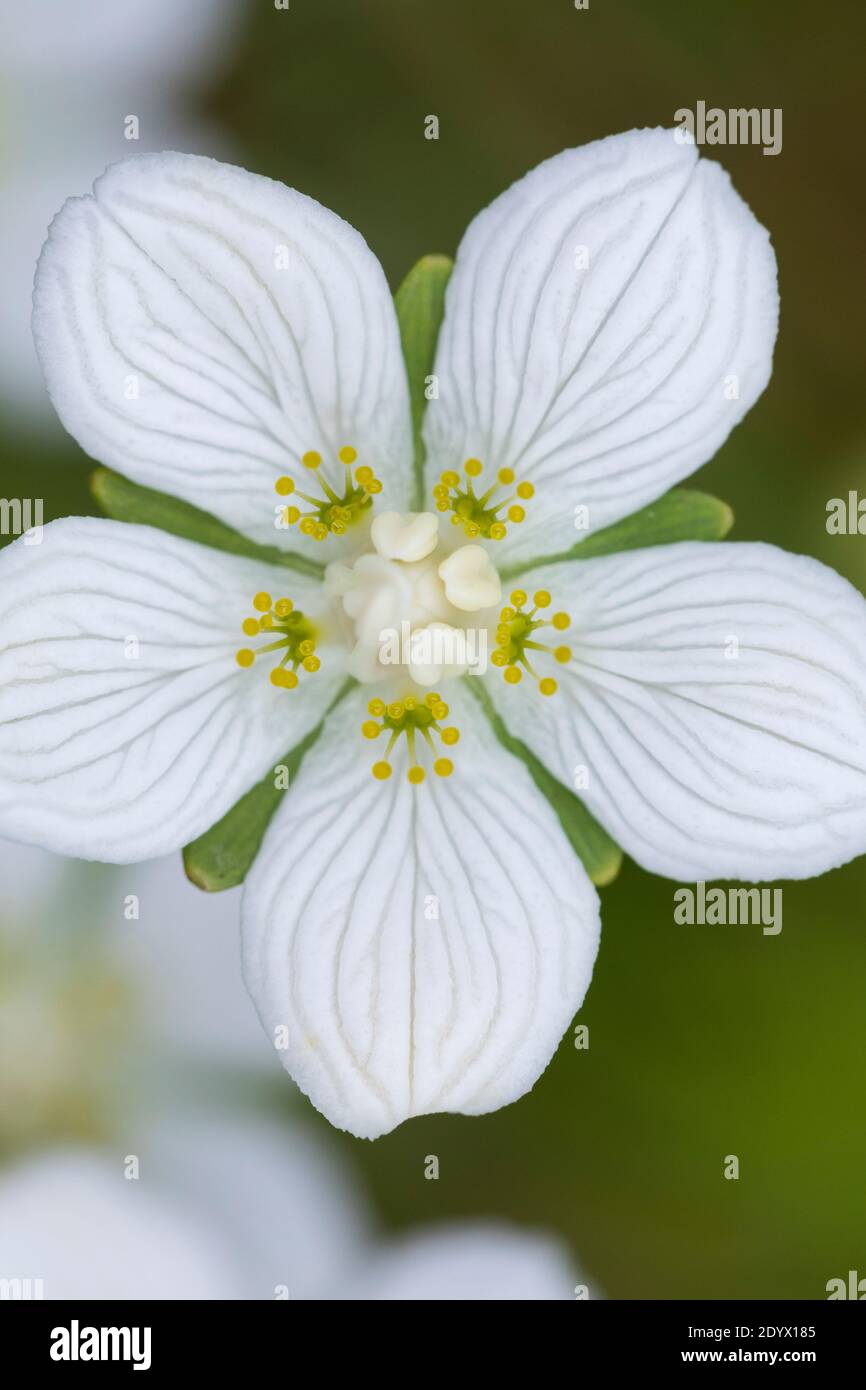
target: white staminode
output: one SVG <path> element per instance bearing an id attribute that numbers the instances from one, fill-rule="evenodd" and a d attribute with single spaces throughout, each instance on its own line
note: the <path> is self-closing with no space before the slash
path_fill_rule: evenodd
<path id="1" fill-rule="evenodd" d="M 386 558 L 406 562 L 420 561 L 432 553 L 438 544 L 439 536 L 439 520 L 435 513 L 429 512 L 401 514 L 395 511 L 388 511 L 375 516 L 371 526 L 371 538 L 376 551 Z"/>
<path id="2" fill-rule="evenodd" d="M 439 565 L 438 574 L 443 583 L 447 599 L 457 608 L 466 612 L 476 612 L 496 605 L 501 597 L 501 584 L 497 571 L 485 549 L 476 543 L 460 547 Z"/>

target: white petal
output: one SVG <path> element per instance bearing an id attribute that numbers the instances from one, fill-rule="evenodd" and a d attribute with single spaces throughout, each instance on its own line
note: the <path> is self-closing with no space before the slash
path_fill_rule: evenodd
<path id="1" fill-rule="evenodd" d="M 366 702 L 359 692 L 338 706 L 270 828 L 245 888 L 242 925 L 245 977 L 269 1036 L 289 1043 L 277 1053 L 298 1084 L 332 1123 L 364 1138 L 386 1133 L 411 1115 L 448 1111 L 479 1115 L 523 1096 L 543 1071 L 587 989 L 599 939 L 598 899 L 549 805 L 537 792 L 524 766 L 502 750 L 471 696 L 458 690 L 459 707 L 450 711 L 463 735 L 454 752 L 455 774 L 414 787 L 407 782 L 405 748 L 394 754 L 395 774 L 383 784 L 369 774 L 378 749 L 359 738 Z"/>
<path id="2" fill-rule="evenodd" d="M 430 488 L 443 469 L 458 469 L 467 457 L 480 457 L 485 467 L 482 484 L 506 466 L 536 486 L 524 524 L 512 526 L 496 550 L 513 558 L 557 553 L 583 538 L 575 528 L 575 506 L 588 506 L 590 528 L 597 531 L 648 503 L 710 458 L 763 390 L 769 378 L 777 323 L 776 263 L 767 237 L 718 164 L 698 158 L 695 146 L 677 144 L 672 131 L 640 129 L 563 153 L 531 171 L 475 219 L 461 243 L 446 300 L 446 313 L 435 364 L 440 396 L 429 404 L 424 423 Z"/>
<path id="3" fill-rule="evenodd" d="M 343 677 L 341 652 L 322 646 L 320 670 L 289 691 L 273 688 L 268 678 L 268 657 L 245 671 L 234 661 L 237 649 L 259 643 L 240 634 L 254 594 L 265 589 L 292 598 L 299 609 L 315 614 L 319 585 L 290 571 L 238 558 L 147 528 L 101 520 L 72 518 L 46 525 L 41 546 L 28 547 L 21 540 L 0 553 L 0 834 L 81 857 L 128 862 L 177 849 L 210 826 L 319 720 Z"/>
<path id="4" fill-rule="evenodd" d="M 536 690 L 494 681 L 489 687 L 503 718 L 560 780 L 571 786 L 576 768 L 588 769 L 588 785 L 579 793 L 626 852 L 649 870 L 678 879 L 808 877 L 848 861 L 866 848 L 866 601 L 845 580 L 812 558 L 790 555 L 767 545 L 685 543 L 542 568 L 520 576 L 523 588 L 546 587 L 573 618 L 572 630 L 561 635 L 574 652 L 571 664 L 556 669 L 561 689 L 540 708 Z"/>
<path id="5" fill-rule="evenodd" d="M 311 199 L 270 180 L 209 159 L 168 153 L 135 157 L 110 167 L 94 186 L 94 195 L 68 201 L 54 221 L 38 268 L 34 298 L 34 334 L 50 394 L 64 425 L 92 456 L 143 484 L 180 496 L 260 541 L 310 549 L 315 545 L 294 528 L 275 530 L 275 480 L 285 472 L 300 480 L 299 460 L 306 451 L 320 451 L 332 480 L 342 485 L 344 466 L 335 460 L 340 447 L 351 444 L 384 481 L 383 501 L 402 509 L 408 501 L 411 446 L 406 379 L 393 304 L 381 268 L 357 232 Z"/>
<path id="6" fill-rule="evenodd" d="M 363 1264 L 342 1295 L 344 1300 L 359 1301 L 574 1301 L 578 1277 L 565 1246 L 553 1237 L 495 1222 L 469 1224 L 445 1223 L 398 1239 L 367 1252 Z"/>

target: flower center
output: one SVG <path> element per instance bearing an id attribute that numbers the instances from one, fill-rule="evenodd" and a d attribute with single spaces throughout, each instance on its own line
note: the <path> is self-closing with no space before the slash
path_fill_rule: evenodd
<path id="1" fill-rule="evenodd" d="M 315 655 L 316 631 L 309 619 L 301 612 L 294 609 L 292 601 L 284 597 L 274 602 L 268 593 L 260 592 L 254 597 L 252 606 L 260 616 L 252 616 L 243 620 L 242 629 L 246 636 L 268 634 L 274 639 L 257 649 L 243 648 L 236 652 L 237 664 L 244 668 L 252 667 L 256 658 L 269 653 L 282 652 L 280 659 L 270 672 L 270 682 L 277 687 L 289 689 L 297 687 L 299 668 L 311 674 L 319 670 L 321 660 Z"/>
<path id="2" fill-rule="evenodd" d="M 420 785 L 425 779 L 425 768 L 418 762 L 416 734 L 425 741 L 434 757 L 433 770 L 436 775 L 447 778 L 453 771 L 453 765 L 448 757 L 436 757 L 437 749 L 432 736 L 436 734 L 446 747 L 454 746 L 459 740 L 459 730 L 453 726 L 442 728 L 440 722 L 448 717 L 449 709 L 439 694 L 430 692 L 421 703 L 410 695 L 401 700 L 387 704 L 379 698 L 369 701 L 368 712 L 373 718 L 362 723 L 361 730 L 365 738 L 372 740 L 387 732 L 389 736 L 383 759 L 373 764 L 371 772 L 379 780 L 387 780 L 392 774 L 392 767 L 388 759 L 400 736 L 405 734 L 410 760 L 407 778 L 412 785 Z"/>
<path id="3" fill-rule="evenodd" d="M 515 491 L 496 500 L 503 488 L 508 489 L 515 483 L 515 475 L 512 469 L 502 468 L 497 472 L 497 481 L 479 496 L 473 489 L 473 480 L 483 473 L 483 464 L 477 458 L 469 458 L 463 465 L 466 481 L 464 486 L 458 473 L 450 470 L 443 472 L 433 492 L 438 512 L 452 512 L 451 524 L 461 526 L 468 539 L 480 537 L 496 541 L 503 539 L 507 533 L 506 519 L 513 524 L 520 524 L 525 518 L 525 509 L 519 503 L 534 497 L 534 486 L 527 481 L 517 484 Z M 506 507 L 505 517 L 500 515 Z"/>
<path id="4" fill-rule="evenodd" d="M 566 645 L 554 646 L 534 639 L 534 635 L 539 629 L 550 627 L 559 632 L 569 628 L 571 620 L 567 612 L 556 612 L 552 619 L 537 618 L 535 614 L 551 605 L 551 596 L 547 591 L 539 590 L 533 596 L 534 607 L 527 612 L 528 596 L 523 590 L 514 590 L 510 596 L 511 606 L 502 609 L 496 633 L 497 647 L 491 657 L 491 664 L 503 668 L 503 677 L 510 684 L 518 684 L 522 678 L 523 668 L 537 681 L 540 694 L 547 696 L 553 695 L 558 688 L 556 680 L 551 677 L 540 678 L 531 664 L 527 651 L 549 653 L 559 663 L 567 663 L 571 658 L 571 651 Z"/>
<path id="5" fill-rule="evenodd" d="M 403 675 L 420 687 L 433 687 L 443 679 L 460 675 L 486 662 L 487 637 L 501 593 L 499 577 L 483 547 L 467 545 L 449 554 L 441 549 L 436 514 L 386 512 L 376 516 L 369 531 L 373 549 L 351 562 L 335 561 L 325 572 L 325 590 L 350 622 L 355 641 L 348 663 L 349 672 L 359 681 L 370 682 Z M 472 623 L 473 614 L 484 614 Z"/>
<path id="6" fill-rule="evenodd" d="M 284 525 L 291 526 L 299 522 L 299 531 L 317 541 L 324 541 L 329 534 L 341 536 L 362 517 L 372 504 L 372 497 L 382 491 L 382 484 L 369 466 L 357 467 L 352 475 L 352 467 L 357 458 L 357 451 L 351 446 L 343 446 L 337 455 L 344 468 L 344 476 L 338 484 L 342 489 L 342 494 L 332 486 L 322 469 L 322 459 L 320 453 L 311 450 L 304 454 L 301 461 L 304 467 L 317 474 L 320 496 L 299 490 L 294 479 L 286 475 L 277 480 L 274 488 L 280 497 L 293 496 L 309 504 L 309 510 L 303 511 L 293 504 L 284 506 L 279 516 Z"/>

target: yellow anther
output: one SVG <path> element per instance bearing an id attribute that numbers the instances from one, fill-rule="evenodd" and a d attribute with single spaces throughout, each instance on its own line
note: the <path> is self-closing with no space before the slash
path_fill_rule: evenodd
<path id="1" fill-rule="evenodd" d="M 447 470 L 441 474 L 441 484 L 449 491 L 454 488 L 459 487 L 461 480 L 459 474 L 452 470 Z"/>
<path id="2" fill-rule="evenodd" d="M 322 461 L 321 456 L 316 450 L 311 450 L 304 453 L 301 460 L 302 464 L 307 468 L 311 470 L 315 470 L 320 466 Z"/>
<path id="3" fill-rule="evenodd" d="M 518 497 L 524 500 L 531 499 L 534 495 L 535 490 L 533 484 L 527 481 L 519 483 L 516 490 Z"/>
<path id="4" fill-rule="evenodd" d="M 468 477 L 477 477 L 483 472 L 483 466 L 480 460 L 474 458 L 470 458 L 464 462 L 464 470 Z"/>
<path id="5" fill-rule="evenodd" d="M 496 541 L 504 539 L 507 533 L 504 523 L 498 521 L 491 524 L 489 535 L 489 539 Z"/>
<path id="6" fill-rule="evenodd" d="M 278 495 L 283 496 L 288 496 L 295 490 L 295 482 L 289 476 L 282 476 L 277 481 L 275 485 L 275 489 Z"/>
<path id="7" fill-rule="evenodd" d="M 527 601 L 527 594 L 522 590 L 516 589 L 510 595 L 510 600 L 515 608 L 521 608 Z M 507 621 L 504 617 L 503 613 L 503 620 Z"/>
<path id="8" fill-rule="evenodd" d="M 266 634 L 269 640 L 256 651 L 245 647 L 236 653 L 236 661 L 241 667 L 248 668 L 253 665 L 256 657 L 271 653 L 279 653 L 277 665 L 269 673 L 270 682 L 277 688 L 292 689 L 298 685 L 298 671 L 301 666 L 309 673 L 313 673 L 320 668 L 319 658 L 314 655 L 316 642 L 314 628 L 304 614 L 294 609 L 292 601 L 287 598 L 279 598 L 274 605 L 270 595 L 262 591 L 253 598 L 253 605 L 261 614 L 260 618 L 248 618 L 243 621 L 243 630 L 247 635 Z"/>
<path id="9" fill-rule="evenodd" d="M 544 608 L 550 605 L 551 601 L 551 596 L 549 592 L 545 590 L 537 590 L 533 597 L 533 601 L 536 607 L 540 608 Z"/>
<path id="10" fill-rule="evenodd" d="M 539 690 L 542 695 L 546 696 L 550 696 L 554 694 L 558 688 L 557 683 L 553 678 L 545 677 L 539 683 Z"/>
<path id="11" fill-rule="evenodd" d="M 352 464 L 357 457 L 357 451 L 351 446 L 344 446 L 338 451 L 338 456 L 341 462 L 347 466 Z"/>
<path id="12" fill-rule="evenodd" d="M 490 657 L 490 662 L 499 668 L 508 664 L 508 656 L 506 651 L 502 649 L 498 649 L 493 651 Z"/>
<path id="13" fill-rule="evenodd" d="M 378 495 L 383 489 L 383 485 L 381 481 L 377 479 L 375 479 L 366 485 L 366 491 L 374 495 Z"/>
<path id="14" fill-rule="evenodd" d="M 508 486 L 514 483 L 515 477 L 514 471 L 509 468 L 503 468 L 499 470 L 497 477 L 500 483 L 504 486 Z"/>
<path id="15" fill-rule="evenodd" d="M 520 682 L 522 678 L 522 672 L 519 667 L 512 665 L 508 665 L 504 673 L 504 679 L 511 684 L 516 684 Z"/>
<path id="16" fill-rule="evenodd" d="M 294 506 L 283 508 L 283 517 L 288 525 L 293 525 L 297 523 L 301 515 L 300 510 Z"/>
<path id="17" fill-rule="evenodd" d="M 453 747 L 460 738 L 457 727 L 441 728 L 439 721 L 448 715 L 448 707 L 437 692 L 430 692 L 421 700 L 410 694 L 403 699 L 386 704 L 376 697 L 368 703 L 368 710 L 375 718 L 362 723 L 361 732 L 366 739 L 374 740 L 384 733 L 389 735 L 383 761 L 372 765 L 373 776 L 383 780 L 390 775 L 390 756 L 399 736 L 405 735 L 409 761 L 406 776 L 412 785 L 422 785 L 426 776 L 425 769 L 418 755 L 425 747 L 434 754 L 433 767 L 439 776 L 449 775 L 454 770 L 448 758 L 435 758 L 434 736 L 439 736 L 444 746 Z"/>
<path id="18" fill-rule="evenodd" d="M 564 612 L 557 612 L 552 619 L 552 626 L 559 631 L 563 631 L 569 627 L 571 622 L 570 616 Z"/>
<path id="19" fill-rule="evenodd" d="M 564 664 L 570 661 L 572 656 L 571 649 L 566 646 L 560 646 L 555 649 L 554 656 L 559 663 Z"/>
<path id="20" fill-rule="evenodd" d="M 375 476 L 371 467 L 361 466 L 355 472 L 355 481 L 362 487 L 366 487 L 375 480 Z"/>
<path id="21" fill-rule="evenodd" d="M 525 509 L 518 505 L 514 505 L 508 508 L 508 519 L 515 524 L 521 524 L 525 519 Z"/>

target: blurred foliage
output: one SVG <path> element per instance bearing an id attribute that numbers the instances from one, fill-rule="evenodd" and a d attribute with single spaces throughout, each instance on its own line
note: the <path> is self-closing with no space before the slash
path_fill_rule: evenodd
<path id="1" fill-rule="evenodd" d="M 864 9 L 854 0 L 763 0 L 699 6 L 685 0 L 596 0 L 580 12 L 567 0 L 364 0 L 293 0 L 288 11 L 252 0 L 233 62 L 207 95 L 207 112 L 233 133 L 241 162 L 310 193 L 357 225 L 382 260 L 393 288 L 424 253 L 453 255 L 468 220 L 518 175 L 558 150 L 637 125 L 670 124 L 676 108 L 696 105 L 782 107 L 784 143 L 777 158 L 750 147 L 714 150 L 773 237 L 780 263 L 782 319 L 774 376 L 766 394 L 716 458 L 693 481 L 733 504 L 738 539 L 760 538 L 816 555 L 866 589 L 866 538 L 827 536 L 826 501 L 866 485 L 862 334 L 864 183 L 860 175 Z M 629 864 L 604 894 L 601 956 L 581 1019 L 590 1026 L 590 1050 L 577 1051 L 569 1035 L 531 1097 L 488 1118 L 434 1117 L 411 1122 L 375 1144 L 335 1140 L 363 1170 L 379 1207 L 394 1225 L 461 1214 L 496 1213 L 565 1232 L 592 1277 L 613 1297 L 823 1297 L 827 1279 L 866 1263 L 866 1132 L 859 1113 L 866 1039 L 866 945 L 861 922 L 866 860 L 815 881 L 785 885 L 783 933 L 765 938 L 758 927 L 675 926 L 672 887 Z M 6 428 L 0 465 L 0 494 L 43 493 L 47 517 L 93 509 L 87 490 L 88 460 L 58 432 L 39 444 Z M 740 1155 L 740 1181 L 723 1179 L 724 1155 Z M 424 1181 L 424 1156 L 439 1155 L 440 1181 Z M 440 140 L 423 139 L 426 115 L 439 116 Z"/>

